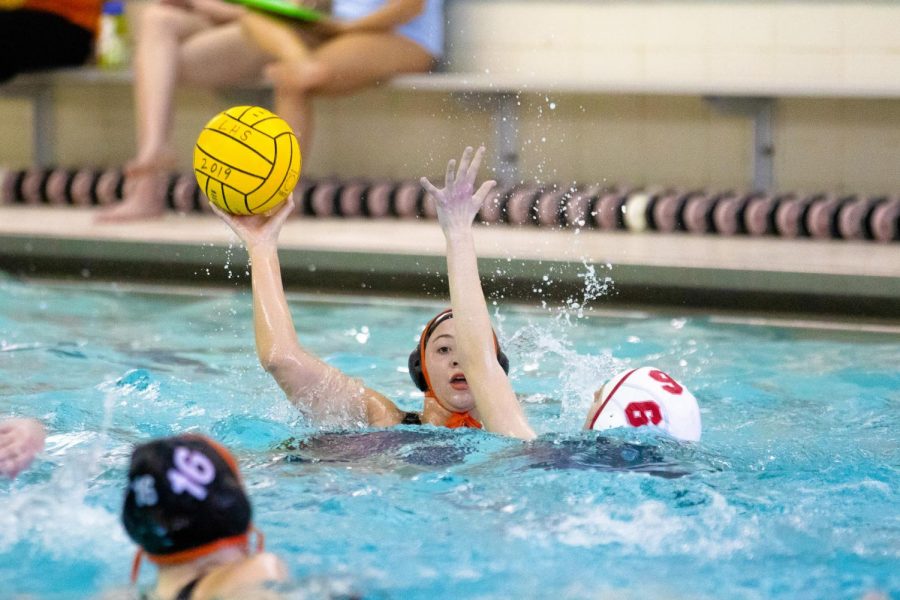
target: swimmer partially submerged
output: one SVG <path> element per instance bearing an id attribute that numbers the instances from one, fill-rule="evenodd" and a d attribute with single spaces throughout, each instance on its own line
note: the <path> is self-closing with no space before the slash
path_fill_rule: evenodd
<path id="1" fill-rule="evenodd" d="M 132 582 L 136 583 L 141 560 L 145 556 L 159 568 L 152 598 L 163 600 L 200 600 L 216 598 L 266 598 L 264 584 L 285 580 L 287 571 L 282 562 L 272 554 L 262 552 L 261 536 L 258 532 L 256 553 L 250 551 L 250 535 L 253 531 L 251 506 L 244 489 L 235 459 L 226 449 L 214 441 L 199 435 L 182 435 L 153 441 L 137 447 L 132 454 L 121 520 L 130 538 L 139 545 L 132 572 Z"/>
<path id="2" fill-rule="evenodd" d="M 677 439 L 688 441 L 700 441 L 702 427 L 700 412 L 696 398 L 685 386 L 663 371 L 654 367 L 647 366 L 619 372 L 594 393 L 594 402 L 588 412 L 584 428 L 598 431 L 623 427 L 654 427 Z"/>
<path id="3" fill-rule="evenodd" d="M 272 376 L 295 406 L 317 424 L 347 425 L 356 422 L 378 427 L 387 427 L 404 424 L 425 424 L 452 428 L 471 427 L 527 439 L 535 437 L 533 431 L 521 417 L 521 409 L 504 414 L 488 397 L 474 389 L 470 372 L 460 363 L 456 319 L 452 311 L 443 311 L 428 323 L 409 359 L 410 375 L 419 389 L 425 392 L 422 411 L 410 413 L 402 410 L 391 400 L 315 356 L 300 344 L 283 289 L 277 247 L 278 237 L 284 223 L 295 205 L 291 197 L 272 216 L 234 216 L 213 208 L 244 242 L 250 256 L 256 343 L 257 354 L 261 364 Z M 490 357 L 495 369 L 505 377 L 508 365 L 489 323 L 485 321 L 484 354 Z M 479 364 L 475 381 L 482 380 Z"/>
<path id="4" fill-rule="evenodd" d="M 512 435 L 530 440 L 534 435 L 517 400 L 507 374 L 485 350 L 491 347 L 490 320 L 479 276 L 472 224 L 495 182 L 487 180 L 475 193 L 474 184 L 484 151 L 484 146 L 475 151 L 470 146 L 464 150 L 457 169 L 455 160 L 449 161 L 445 178 L 445 186 L 439 189 L 424 177 L 420 182 L 435 200 L 437 216 L 447 243 L 447 261 L 451 303 L 458 325 L 455 339 L 459 364 L 467 376 L 467 382 L 482 413 L 496 419 Z M 701 425 L 699 409 L 695 398 L 685 387 L 663 371 L 652 367 L 643 367 L 618 374 L 595 393 L 595 401 L 589 411 L 584 428 L 598 430 L 619 427 L 655 427 L 678 439 L 693 441 L 700 440 Z"/>
<path id="5" fill-rule="evenodd" d="M 491 324 L 479 276 L 471 224 L 496 183 L 489 180 L 474 189 L 485 148 L 476 152 L 467 147 L 457 167 L 455 159 L 448 163 L 444 187 L 439 189 L 423 177 L 421 183 L 435 201 L 438 219 L 447 242 L 447 261 L 452 309 L 441 312 L 427 324 L 409 359 L 409 373 L 418 388 L 425 392 L 422 413 L 406 413 L 388 398 L 316 357 L 300 344 L 283 289 L 277 246 L 278 236 L 295 203 L 291 197 L 272 215 L 235 216 L 213 209 L 243 241 L 250 256 L 257 355 L 263 367 L 272 375 L 291 402 L 317 424 L 346 425 L 355 422 L 383 428 L 403 424 L 425 424 L 448 427 L 472 427 L 526 440 L 536 437 L 508 380 L 508 362 L 499 345 Z M 651 399 L 639 406 L 597 399 L 585 428 L 605 428 L 619 425 L 624 420 L 633 426 L 654 425 L 678 437 L 680 428 L 668 426 L 681 419 L 681 411 L 666 412 L 666 402 Z M 696 431 L 681 439 L 699 439 L 699 414 L 694 397 L 687 393 L 680 397 L 696 422 Z M 669 378 L 659 383 L 659 393 L 665 393 L 667 388 L 685 388 L 657 369 L 650 369 Z M 592 418 L 597 413 L 608 415 L 617 410 L 617 418 Z M 643 378 L 643 374 L 629 376 L 633 384 Z"/>

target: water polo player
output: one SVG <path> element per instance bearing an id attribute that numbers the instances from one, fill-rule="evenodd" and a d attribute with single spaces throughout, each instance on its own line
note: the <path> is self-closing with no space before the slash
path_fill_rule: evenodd
<path id="1" fill-rule="evenodd" d="M 458 356 L 455 319 L 450 311 L 443 311 L 427 325 L 409 360 L 410 374 L 418 387 L 426 393 L 422 413 L 408 413 L 398 408 L 394 402 L 313 355 L 300 344 L 283 289 L 276 242 L 284 222 L 295 206 L 291 198 L 271 215 L 234 216 L 212 207 L 243 241 L 250 255 L 256 346 L 259 362 L 273 377 L 294 405 L 316 423 L 330 425 L 362 424 L 383 427 L 404 424 L 425 424 L 450 427 L 481 427 L 494 432 L 521 437 L 534 437 L 529 429 L 510 427 L 505 416 L 493 409 L 493 403 L 485 403 L 486 396 L 475 394 L 470 386 L 467 370 L 461 367 Z M 504 378 L 503 355 L 488 322 L 483 336 L 485 351 Z"/>
<path id="2" fill-rule="evenodd" d="M 653 426 L 678 439 L 689 441 L 699 441 L 702 429 L 700 412 L 696 398 L 688 389 L 668 374 L 654 367 L 647 366 L 619 372 L 594 393 L 594 402 L 588 412 L 585 429 L 601 430 L 622 427 L 636 427 Z"/>
<path id="3" fill-rule="evenodd" d="M 480 281 L 471 225 L 495 183 L 487 180 L 475 193 L 474 184 L 484 151 L 483 146 L 475 153 L 470 146 L 464 151 L 457 170 L 454 160 L 449 161 L 444 188 L 438 189 L 425 178 L 420 181 L 435 200 L 438 219 L 447 242 L 447 258 L 451 303 L 460 327 L 456 327 L 457 356 L 483 416 L 498 428 L 518 437 L 528 438 L 531 431 L 506 374 L 484 350 L 489 346 L 490 320 Z M 679 383 L 662 371 L 648 366 L 619 374 L 597 392 L 585 427 L 589 429 L 603 429 L 626 426 L 655 426 L 680 439 L 700 440 L 700 416 L 695 397 Z"/>
<path id="4" fill-rule="evenodd" d="M 236 462 L 226 449 L 210 439 L 197 435 L 181 435 L 152 441 L 137 447 L 132 454 L 122 515 L 122 521 L 129 536 L 140 546 L 132 570 L 132 583 L 136 582 L 142 556 L 146 555 L 159 569 L 153 597 L 163 600 L 197 600 L 228 597 L 261 597 L 264 583 L 285 580 L 286 568 L 273 554 L 261 552 L 261 536 L 257 533 L 257 553 L 250 554 L 249 537 L 252 529 L 250 504 L 244 490 Z"/>

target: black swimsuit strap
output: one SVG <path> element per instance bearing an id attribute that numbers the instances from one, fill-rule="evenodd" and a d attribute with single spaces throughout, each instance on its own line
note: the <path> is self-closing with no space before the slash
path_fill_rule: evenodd
<path id="1" fill-rule="evenodd" d="M 420 414 L 415 412 L 406 412 L 400 424 L 409 425 L 421 425 L 422 423 Z"/>
<path id="2" fill-rule="evenodd" d="M 200 582 L 203 578 L 203 575 L 201 575 L 183 587 L 179 592 L 175 599 L 176 600 L 190 600 L 194 589 Z"/>

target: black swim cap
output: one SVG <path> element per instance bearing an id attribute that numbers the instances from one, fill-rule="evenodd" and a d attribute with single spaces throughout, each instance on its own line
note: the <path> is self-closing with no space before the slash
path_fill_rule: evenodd
<path id="1" fill-rule="evenodd" d="M 153 559 L 175 559 L 177 554 L 184 554 L 184 561 L 201 554 L 200 549 L 220 541 L 247 534 L 251 521 L 251 506 L 242 486 L 236 463 L 230 453 L 216 442 L 199 435 L 182 435 L 153 441 L 137 447 L 132 455 L 122 515 L 122 521 L 129 536 Z"/>

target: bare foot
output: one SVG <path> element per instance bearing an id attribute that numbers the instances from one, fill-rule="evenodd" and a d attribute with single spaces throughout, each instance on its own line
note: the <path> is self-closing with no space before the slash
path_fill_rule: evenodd
<path id="1" fill-rule="evenodd" d="M 267 77 L 275 86 L 298 92 L 305 92 L 325 83 L 327 76 L 327 71 L 321 64 L 305 60 L 280 62 L 274 63 L 266 67 L 265 72 Z"/>
<path id="2" fill-rule="evenodd" d="M 95 219 L 95 223 L 109 223 L 161 217 L 165 211 L 165 196 L 169 178 L 167 172 L 154 171 L 129 175 L 126 182 L 126 194 L 122 201 L 102 209 Z"/>
<path id="3" fill-rule="evenodd" d="M 156 173 L 174 169 L 177 161 L 176 157 L 172 151 L 163 151 L 144 157 L 139 156 L 125 165 L 123 171 L 126 176 L 133 176 Z"/>

